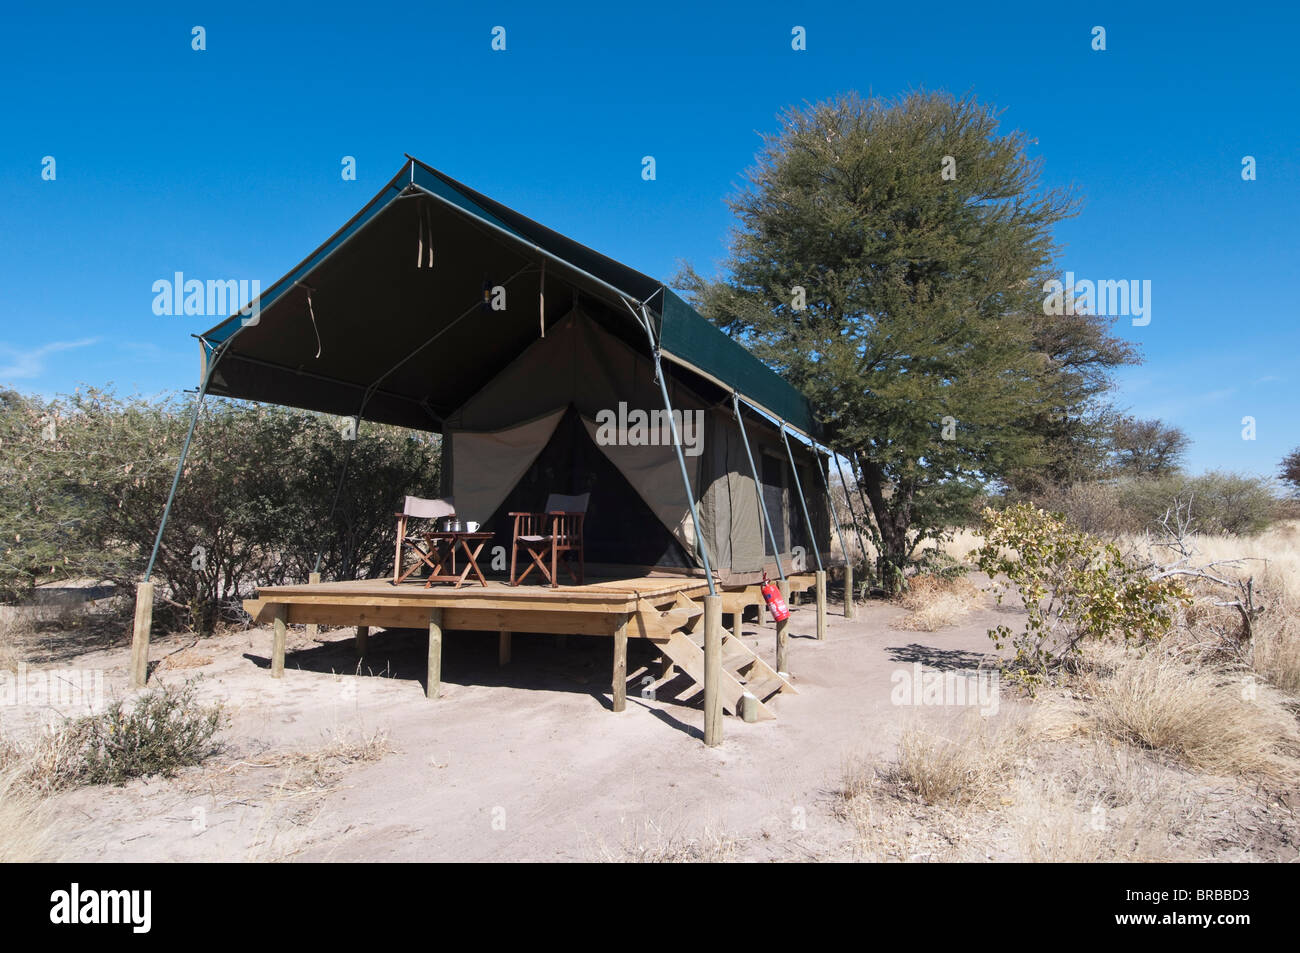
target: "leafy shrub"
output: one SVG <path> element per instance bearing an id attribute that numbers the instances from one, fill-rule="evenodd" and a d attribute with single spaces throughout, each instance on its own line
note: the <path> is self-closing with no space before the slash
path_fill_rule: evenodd
<path id="1" fill-rule="evenodd" d="M 1029 618 L 1019 634 L 1003 623 L 988 632 L 999 651 L 1008 643 L 1016 650 L 1007 674 L 1026 683 L 1038 682 L 1047 672 L 1073 661 L 1081 640 L 1119 637 L 1127 641 L 1160 638 L 1173 626 L 1175 609 L 1190 604 L 1190 594 L 1171 579 L 1155 580 L 1124 558 L 1116 546 L 1072 527 L 1062 515 L 1047 513 L 1028 504 L 1018 504 L 999 512 L 987 508 L 983 515 L 983 545 L 973 553 L 977 566 L 991 577 L 999 604 L 1009 591 L 1018 595 Z"/>
<path id="2" fill-rule="evenodd" d="M 122 783 L 130 779 L 154 775 L 173 777 L 180 768 L 199 764 L 217 748 L 213 737 L 226 721 L 221 705 L 203 706 L 196 701 L 192 683 L 179 687 L 157 686 L 136 697 L 133 702 L 119 701 L 99 713 L 74 719 L 42 737 L 28 751 L 8 746 L 0 759 L 0 767 L 19 765 L 28 782 L 39 790 L 52 791 L 79 785 Z"/>
<path id="3" fill-rule="evenodd" d="M 1140 530 L 1147 530 L 1179 500 L 1189 501 L 1195 522 L 1194 531 L 1205 534 L 1254 535 L 1266 530 L 1275 516 L 1277 499 L 1271 481 L 1260 477 L 1216 471 L 1211 471 L 1196 477 L 1178 476 L 1121 484 L 1119 488 L 1120 505 L 1141 520 Z"/>
<path id="4" fill-rule="evenodd" d="M 344 440 L 332 416 L 212 399 L 204 405 L 155 567 L 164 609 L 155 618 L 209 632 L 222 612 L 255 586 L 305 579 L 322 552 L 321 571 L 328 579 L 383 575 L 391 569 L 393 518 L 404 494 L 437 495 L 440 478 L 440 444 L 437 436 L 364 423 L 355 441 Z M 149 556 L 193 408 L 192 397 L 155 401 L 88 390 L 50 403 L 0 391 L 0 600 L 21 597 L 42 580 L 83 576 L 111 580 L 128 592 L 141 575 Z M 329 516 L 343 463 L 349 457 L 348 477 L 332 520 Z"/>
<path id="5" fill-rule="evenodd" d="M 1116 482 L 1078 483 L 1064 487 L 1047 488 L 1033 495 L 1033 502 L 1050 512 L 1059 512 L 1078 528 L 1095 535 L 1112 536 L 1150 532 L 1166 511 L 1179 502 L 1191 502 L 1197 533 L 1229 535 L 1256 535 L 1282 515 L 1272 481 L 1260 477 L 1213 471 L 1198 476 L 1174 475 L 1123 480 Z"/>

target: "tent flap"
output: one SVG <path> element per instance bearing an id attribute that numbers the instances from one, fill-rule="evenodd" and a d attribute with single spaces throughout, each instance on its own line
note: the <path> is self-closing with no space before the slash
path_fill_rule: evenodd
<path id="1" fill-rule="evenodd" d="M 536 419 L 502 430 L 489 432 L 449 431 L 452 457 L 454 461 L 453 491 L 458 517 L 482 523 L 487 521 L 514 487 L 548 442 L 565 410 L 561 408 Z"/>

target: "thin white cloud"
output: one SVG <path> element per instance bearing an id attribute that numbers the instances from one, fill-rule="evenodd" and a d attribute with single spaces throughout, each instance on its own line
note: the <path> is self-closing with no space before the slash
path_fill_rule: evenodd
<path id="1" fill-rule="evenodd" d="M 1233 396 L 1237 392 L 1237 388 L 1224 388 L 1186 397 L 1173 397 L 1146 409 L 1139 416 L 1154 417 L 1169 421 L 1190 415 L 1193 411 L 1211 404 L 1219 403 Z"/>
<path id="2" fill-rule="evenodd" d="M 32 349 L 24 350 L 0 343 L 0 359 L 8 363 L 0 364 L 0 381 L 31 380 L 39 377 L 45 372 L 47 360 L 51 355 L 70 350 L 90 346 L 98 342 L 99 338 L 87 338 L 73 341 L 56 341 Z"/>

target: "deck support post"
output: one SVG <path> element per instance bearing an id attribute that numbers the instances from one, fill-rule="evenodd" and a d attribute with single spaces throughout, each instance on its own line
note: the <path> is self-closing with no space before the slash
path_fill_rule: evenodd
<path id="1" fill-rule="evenodd" d="M 732 634 L 735 638 L 740 639 L 742 632 L 743 608 L 732 614 Z"/>
<path id="2" fill-rule="evenodd" d="M 847 560 L 844 567 L 844 616 L 846 620 L 853 620 L 855 613 L 853 567 L 852 560 Z"/>
<path id="3" fill-rule="evenodd" d="M 626 707 L 628 630 L 629 616 L 620 615 L 615 627 L 613 642 L 612 712 L 623 712 Z"/>
<path id="4" fill-rule="evenodd" d="M 722 631 L 721 614 L 721 597 L 716 595 L 704 596 L 704 684 L 703 688 L 704 702 L 704 743 L 711 748 L 722 742 L 722 704 L 720 685 Z"/>
<path id="5" fill-rule="evenodd" d="M 273 678 L 283 678 L 287 638 L 287 625 L 288 605 L 280 604 L 275 607 L 273 622 L 273 640 L 271 664 L 271 674 Z"/>
<path id="6" fill-rule="evenodd" d="M 512 654 L 512 633 L 508 631 L 499 632 L 498 659 L 499 666 L 505 666 L 511 662 Z"/>
<path id="7" fill-rule="evenodd" d="M 367 653 L 368 645 L 369 626 L 357 626 L 355 636 L 355 648 L 358 658 L 364 657 Z"/>
<path id="8" fill-rule="evenodd" d="M 306 626 L 306 631 L 308 636 L 314 637 L 319 634 L 320 629 L 319 625 L 315 623 L 311 623 Z M 314 585 L 319 584 L 321 580 L 321 576 L 319 572 L 314 571 L 309 574 L 309 584 Z"/>
<path id="9" fill-rule="evenodd" d="M 144 688 L 147 678 L 147 667 L 154 594 L 154 584 L 150 582 L 142 582 L 137 585 L 137 592 L 130 663 L 130 689 Z"/>
<path id="10" fill-rule="evenodd" d="M 443 637 L 442 621 L 443 617 L 443 610 L 439 607 L 430 609 L 428 629 L 429 633 L 428 652 L 428 662 L 426 696 L 430 699 L 437 699 L 440 691 L 441 673 L 441 657 Z"/>
<path id="11" fill-rule="evenodd" d="M 817 639 L 821 641 L 825 640 L 827 627 L 827 572 L 823 569 L 816 572 L 816 625 Z"/>
<path id="12" fill-rule="evenodd" d="M 789 617 L 776 623 L 776 668 L 779 673 L 785 673 L 789 671 L 787 664 L 788 660 L 788 633 Z M 788 580 L 782 580 L 779 585 L 783 599 L 789 606 L 790 586 Z"/>

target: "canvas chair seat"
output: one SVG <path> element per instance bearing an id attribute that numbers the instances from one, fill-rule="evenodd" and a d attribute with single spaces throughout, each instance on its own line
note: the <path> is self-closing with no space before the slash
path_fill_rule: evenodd
<path id="1" fill-rule="evenodd" d="M 454 498 L 426 499 L 407 495 L 402 510 L 395 514 L 397 518 L 396 547 L 393 581 L 395 585 L 405 580 L 422 565 L 428 565 L 432 571 L 434 565 L 430 560 L 428 552 L 423 545 L 425 541 L 423 533 L 428 526 L 420 526 L 420 531 L 407 533 L 411 520 L 427 521 L 456 516 Z M 404 557 L 413 551 L 419 557 L 411 568 L 402 572 Z"/>
<path id="2" fill-rule="evenodd" d="M 573 496 L 552 493 L 547 499 L 544 511 L 537 513 L 518 512 L 509 514 L 514 520 L 511 555 L 511 585 L 516 586 L 536 567 L 553 589 L 559 587 L 557 578 L 558 564 L 561 560 L 574 582 L 581 585 L 585 578 L 585 558 L 583 550 L 583 526 L 590 493 Z M 522 573 L 516 573 L 517 556 L 522 550 L 530 560 Z M 576 575 L 570 562 L 575 554 L 579 563 Z"/>

